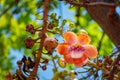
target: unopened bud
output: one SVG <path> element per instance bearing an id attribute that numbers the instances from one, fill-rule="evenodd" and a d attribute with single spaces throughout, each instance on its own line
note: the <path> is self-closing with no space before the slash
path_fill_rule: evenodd
<path id="1" fill-rule="evenodd" d="M 61 59 L 58 59 L 58 64 L 61 68 L 65 68 L 66 67 L 66 63 L 63 58 L 59 58 Z"/>
<path id="2" fill-rule="evenodd" d="M 52 38 L 46 38 L 44 42 L 44 46 L 46 50 L 51 51 L 57 47 L 58 43 L 56 39 Z"/>

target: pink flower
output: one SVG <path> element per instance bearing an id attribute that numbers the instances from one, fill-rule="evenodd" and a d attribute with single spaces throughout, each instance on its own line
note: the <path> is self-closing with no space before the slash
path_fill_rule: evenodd
<path id="1" fill-rule="evenodd" d="M 80 67 L 86 64 L 88 60 L 88 58 L 96 58 L 97 56 L 97 50 L 95 46 L 89 44 L 90 42 L 90 38 L 87 34 L 83 33 L 80 33 L 78 36 L 74 33 L 69 31 L 65 33 L 64 34 L 63 36 L 65 41 L 63 42 L 65 43 L 58 44 L 57 48 L 57 52 L 62 55 L 64 56 L 65 63 L 66 62 L 72 64 L 73 64 L 77 67 Z"/>

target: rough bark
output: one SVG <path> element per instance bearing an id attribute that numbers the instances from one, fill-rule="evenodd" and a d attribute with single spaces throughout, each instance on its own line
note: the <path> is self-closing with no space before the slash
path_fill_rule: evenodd
<path id="1" fill-rule="evenodd" d="M 88 12 L 92 18 L 93 19 L 98 23 L 103 30 L 109 37 L 115 45 L 119 48 L 120 44 L 120 19 L 118 15 L 117 14 L 109 15 L 111 8 L 107 7 L 99 6 L 100 5 L 96 6 L 90 6 L 86 7 L 86 8 Z"/>

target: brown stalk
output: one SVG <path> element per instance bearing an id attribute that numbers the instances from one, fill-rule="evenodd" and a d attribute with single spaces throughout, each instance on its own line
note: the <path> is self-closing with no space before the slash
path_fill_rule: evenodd
<path id="1" fill-rule="evenodd" d="M 43 45 L 45 38 L 45 34 L 47 30 L 47 25 L 48 13 L 50 0 L 44 0 L 44 10 L 43 15 L 44 13 L 43 18 L 43 22 L 42 31 L 41 32 L 43 33 L 43 37 L 41 38 L 40 47 L 38 53 L 38 55 L 35 60 L 35 65 L 32 72 L 31 73 L 27 80 L 32 80 L 37 76 L 37 72 L 39 64 L 40 59 L 41 57 L 43 46 Z"/>

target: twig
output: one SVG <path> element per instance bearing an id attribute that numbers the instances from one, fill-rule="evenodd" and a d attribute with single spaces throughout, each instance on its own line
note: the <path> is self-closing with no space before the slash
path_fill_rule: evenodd
<path id="1" fill-rule="evenodd" d="M 114 65 L 112 70 L 110 71 L 109 80 L 114 80 L 114 74 L 117 68 L 117 65 L 120 60 L 120 54 L 119 54 L 116 60 L 115 60 L 113 65 Z"/>
<path id="2" fill-rule="evenodd" d="M 56 63 L 55 63 L 53 55 L 52 56 L 52 61 L 55 69 L 57 70 Z"/>
<path id="3" fill-rule="evenodd" d="M 94 63 L 90 61 L 89 60 L 87 64 L 91 66 L 96 68 L 97 69 L 101 70 L 105 73 L 108 73 L 109 71 L 103 67 L 100 67 L 98 66 Z"/>
<path id="4" fill-rule="evenodd" d="M 84 76 L 78 80 L 85 80 L 89 77 L 95 73 L 92 71 L 91 72 L 92 68 L 89 73 L 85 76 Z"/>
<path id="5" fill-rule="evenodd" d="M 49 29 L 46 30 L 49 32 L 55 34 L 59 34 L 59 33 Z M 36 28 L 36 32 L 37 31 L 42 31 L 42 28 L 41 28 L 38 30 Z"/>
<path id="6" fill-rule="evenodd" d="M 91 71 L 89 70 L 93 70 L 90 68 L 89 69 L 85 71 L 81 71 L 81 72 L 80 71 L 76 73 L 78 73 L 85 73 Z"/>
<path id="7" fill-rule="evenodd" d="M 80 7 L 78 7 L 76 11 L 76 21 L 75 25 L 77 26 L 80 25 L 79 18 L 81 15 L 80 11 Z M 82 28 L 84 27 L 82 26 L 81 26 Z"/>
<path id="8" fill-rule="evenodd" d="M 96 2 L 86 3 L 82 2 L 84 3 L 79 3 L 73 0 L 65 0 L 66 2 L 75 6 L 83 7 L 87 7 L 90 6 L 88 7 L 93 6 L 98 6 L 109 7 L 113 7 L 120 6 L 120 4 L 109 3 L 105 2 Z"/>
<path id="9" fill-rule="evenodd" d="M 38 55 L 35 60 L 35 64 L 34 68 L 29 77 L 27 80 L 33 80 L 34 77 L 36 77 L 37 72 L 39 64 L 40 59 L 41 57 L 43 46 L 44 41 L 45 39 L 45 35 L 44 34 L 45 34 L 47 30 L 47 26 L 48 12 L 50 0 L 44 0 L 44 7 L 43 20 L 42 32 L 43 34 L 44 35 L 41 39 L 40 46 L 38 53 Z"/>
<path id="10" fill-rule="evenodd" d="M 116 66 L 115 65 L 119 62 L 120 58 L 120 54 L 119 56 L 116 60 L 113 68 L 111 72 L 109 72 L 106 68 L 97 66 L 96 64 L 90 61 L 89 60 L 87 64 L 90 66 L 95 68 L 99 70 L 102 70 L 104 74 L 106 74 L 110 73 L 111 74 L 110 77 L 114 76 L 112 77 L 114 78 L 115 77 L 117 80 L 118 78 L 118 76 L 114 75 L 115 69 L 116 71 Z M 111 78 L 109 79 L 107 80 L 114 80 Z"/>
<path id="11" fill-rule="evenodd" d="M 110 54 L 112 55 L 108 56 L 111 58 L 119 52 L 119 50 L 116 51 Z"/>
<path id="12" fill-rule="evenodd" d="M 98 54 L 101 48 L 101 45 L 104 38 L 105 33 L 103 32 L 102 36 L 99 42 L 97 50 L 98 50 Z"/>
<path id="13" fill-rule="evenodd" d="M 55 34 L 59 34 L 59 33 L 49 29 L 46 30 L 49 32 Z"/>

